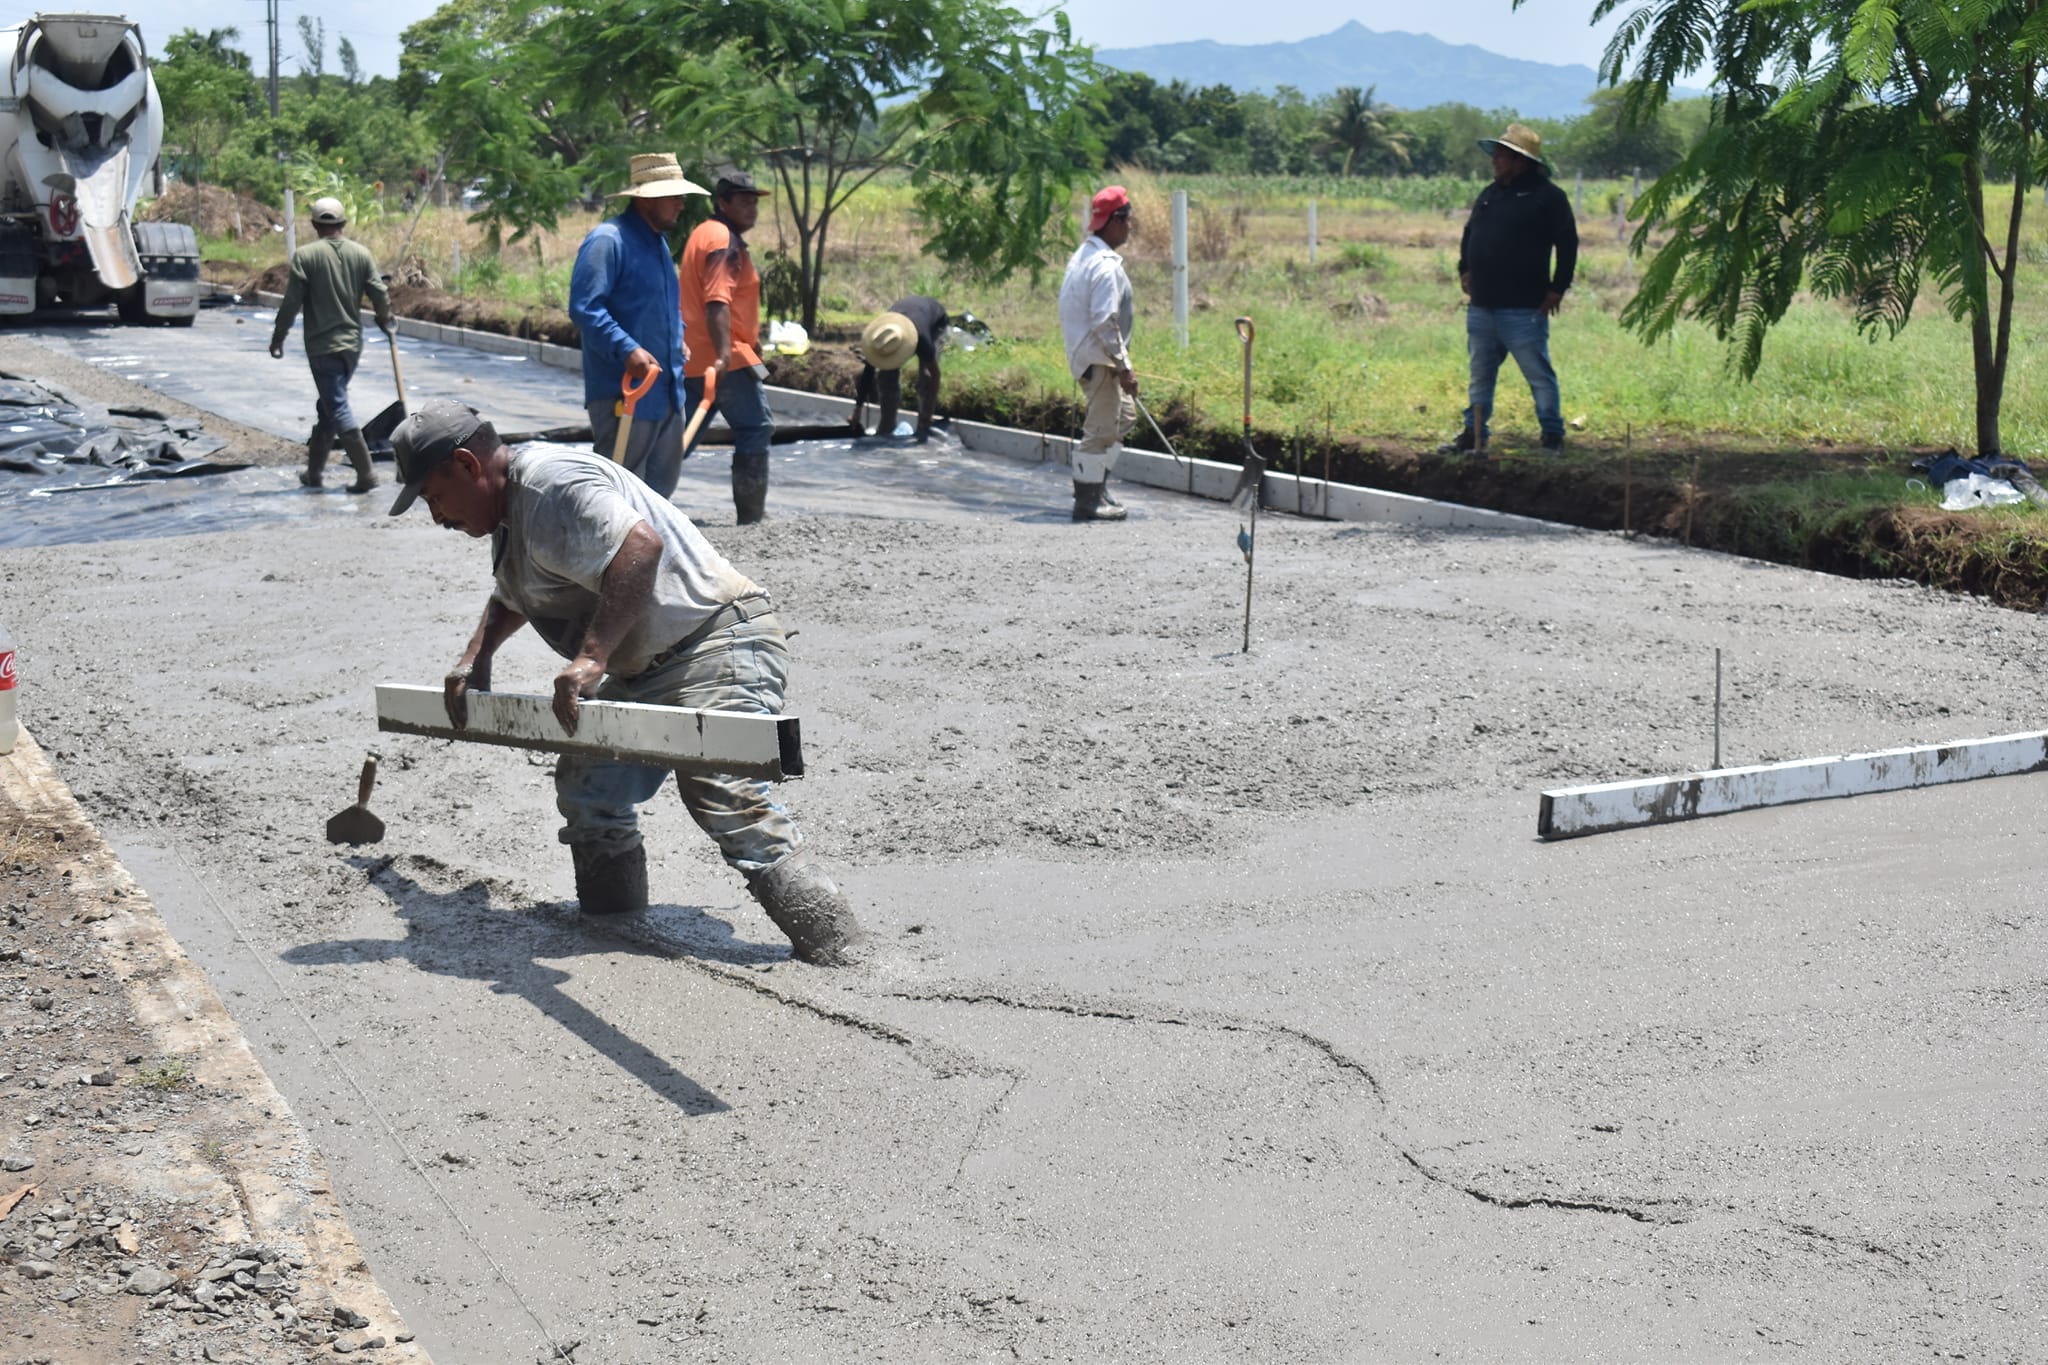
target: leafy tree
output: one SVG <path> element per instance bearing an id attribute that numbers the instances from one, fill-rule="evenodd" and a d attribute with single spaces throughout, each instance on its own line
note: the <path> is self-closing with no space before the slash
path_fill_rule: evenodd
<path id="1" fill-rule="evenodd" d="M 301 14 L 298 19 L 297 26 L 304 52 L 302 69 L 313 95 L 318 95 L 325 68 L 325 51 L 324 20 Z"/>
<path id="2" fill-rule="evenodd" d="M 251 72 L 249 57 L 232 46 L 239 38 L 238 30 L 229 26 L 204 33 L 187 28 L 173 35 L 165 45 L 162 56 L 154 65 L 154 75 L 165 112 L 165 126 L 182 154 L 170 158 L 179 174 L 195 182 L 211 174 L 214 163 L 242 124 L 257 117 L 262 108 L 261 93 Z"/>
<path id="3" fill-rule="evenodd" d="M 403 31 L 399 86 L 401 96 L 435 132 L 454 180 L 482 182 L 481 206 L 470 220 L 484 225 L 494 248 L 506 240 L 518 242 L 539 229 L 552 230 L 579 188 L 579 163 L 596 152 L 602 138 L 626 130 L 616 106 L 599 97 L 585 101 L 599 116 L 571 114 L 545 87 L 555 60 L 535 37 L 538 22 L 527 8 L 506 0 L 456 0 Z"/>
<path id="4" fill-rule="evenodd" d="M 1349 178 L 1357 167 L 1370 171 L 1405 168 L 1409 161 L 1408 138 L 1388 123 L 1388 108 L 1374 100 L 1374 87 L 1353 87 L 1339 87 L 1329 99 L 1322 118 L 1327 150 L 1343 152 L 1341 174 Z"/>
<path id="5" fill-rule="evenodd" d="M 1654 255 L 1622 319 L 1651 341 L 1685 318 L 1705 320 L 1735 351 L 1744 378 L 1757 372 L 1767 330 L 1782 318 L 1803 282 L 1819 295 L 1846 300 L 1866 335 L 1895 334 L 1907 324 L 1925 276 L 1930 276 L 1952 315 L 1971 329 L 1977 444 L 1983 455 L 2001 452 L 2000 419 L 2026 199 L 2042 164 L 2041 62 L 2048 21 L 2037 0 L 1865 0 L 1843 5 L 1820 0 L 1665 0 L 1625 18 L 1603 60 L 1603 78 L 1622 85 L 1622 111 L 1638 124 L 1660 108 L 1674 83 L 1700 68 L 1719 72 L 1706 134 L 1644 197 L 1635 248 L 1646 251 L 1652 230 L 1670 231 L 1671 241 Z M 2012 198 L 2000 224 L 1988 212 L 1984 166 L 1994 156 L 2011 169 Z M 1606 18 L 1620 0 L 1599 0 L 1594 17 Z"/>
<path id="6" fill-rule="evenodd" d="M 732 0 L 711 7 L 692 0 L 593 0 L 552 11 L 533 38 L 553 58 L 547 91 L 573 108 L 618 110 L 621 90 L 647 91 L 647 112 L 672 143 L 761 168 L 777 188 L 796 235 L 804 324 L 814 327 L 832 220 L 861 188 L 885 170 L 907 171 L 934 255 L 988 278 L 1042 264 L 1065 225 L 1071 187 L 1087 163 L 1089 141 L 1082 103 L 1096 68 L 1057 10 L 1042 24 L 993 0 Z"/>
<path id="7" fill-rule="evenodd" d="M 1627 176 L 1638 170 L 1655 177 L 1676 164 L 1687 149 L 1678 119 L 1669 105 L 1639 123 L 1628 117 L 1621 90 L 1607 87 L 1588 97 L 1588 112 L 1565 127 L 1553 145 L 1546 146 L 1546 158 L 1596 176 Z"/>
<path id="8" fill-rule="evenodd" d="M 337 52 L 345 84 L 352 88 L 360 84 L 362 79 L 359 57 L 353 44 L 349 38 L 345 36 L 338 41 Z"/>

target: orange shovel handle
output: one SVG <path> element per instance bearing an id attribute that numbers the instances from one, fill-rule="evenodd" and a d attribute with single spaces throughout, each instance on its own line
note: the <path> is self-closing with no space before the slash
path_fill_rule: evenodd
<path id="1" fill-rule="evenodd" d="M 628 376 L 622 376 L 621 385 L 625 413 L 630 415 L 634 410 L 638 400 L 649 391 L 662 371 L 658 364 L 653 364 L 648 367 L 638 385 L 633 384 Z"/>

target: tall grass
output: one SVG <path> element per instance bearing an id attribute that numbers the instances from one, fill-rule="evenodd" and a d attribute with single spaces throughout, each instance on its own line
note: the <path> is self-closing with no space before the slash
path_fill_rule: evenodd
<path id="1" fill-rule="evenodd" d="M 1242 357 L 1231 319 L 1245 313 L 1256 319 L 1254 421 L 1272 431 L 1324 431 L 1389 442 L 1427 443 L 1451 433 L 1465 400 L 1463 312 L 1454 274 L 1465 211 L 1480 182 L 1453 178 L 1163 177 L 1132 168 L 1120 174 L 1136 204 L 1137 232 L 1126 252 L 1139 303 L 1134 355 L 1149 397 L 1183 398 L 1191 409 L 1233 426 L 1238 418 Z M 1578 280 L 1551 332 L 1567 415 L 1584 440 L 1725 438 L 1768 446 L 1971 446 L 1975 428 L 1968 334 L 1928 295 L 1897 340 L 1865 340 L 1838 304 L 1803 296 L 1769 339 L 1758 378 L 1743 383 L 1705 327 L 1689 323 L 1647 348 L 1617 322 L 1641 271 L 1623 245 L 1633 226 L 1613 211 L 1633 190 L 1628 181 L 1585 182 Z M 930 293 L 991 323 L 1000 343 L 946 359 L 947 386 L 1025 387 L 1042 396 L 1071 393 L 1056 324 L 1059 261 L 1040 275 L 987 285 L 924 255 L 908 185 L 882 181 L 861 192 L 833 224 L 819 344 L 842 345 L 875 312 L 903 293 Z M 551 233 L 495 254 L 460 211 L 431 209 L 422 217 L 407 254 L 428 283 L 521 305 L 561 305 L 575 246 L 598 216 L 573 212 Z M 2048 215 L 2036 210 L 2027 230 L 2004 411 L 2007 450 L 2024 453 L 2048 446 Z M 1190 194 L 1190 344 L 1184 351 L 1173 338 L 1169 199 L 1176 188 Z M 1495 419 L 1509 438 L 1535 434 L 1525 389 L 1510 362 L 1502 374 Z M 391 261 L 410 219 L 395 212 L 361 234 L 380 260 Z M 767 205 L 752 239 L 756 253 L 795 249 L 778 207 Z M 208 241 L 206 254 L 260 266 L 283 255 L 281 236 L 247 249 Z M 1320 239 L 1311 265 L 1305 209 L 1315 199 Z M 465 269 L 451 270 L 457 242 Z"/>

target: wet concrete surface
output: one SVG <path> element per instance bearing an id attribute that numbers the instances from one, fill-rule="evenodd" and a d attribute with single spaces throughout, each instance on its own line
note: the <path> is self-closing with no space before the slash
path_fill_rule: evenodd
<path id="1" fill-rule="evenodd" d="M 678 498 L 796 628 L 792 693 L 813 775 L 783 792 L 877 936 L 874 961 L 837 974 L 801 967 L 667 793 L 647 815 L 656 907 L 641 926 L 600 932 L 574 916 L 546 765 L 519 753 L 374 734 L 371 686 L 436 679 L 461 649 L 487 594 L 487 553 L 416 515 L 0 554 L 28 721 L 222 992 L 334 1166 L 337 1188 L 382 1280 L 438 1359 L 525 1361 L 575 1339 L 577 1360 L 2029 1360 L 2048 1331 L 2039 1059 L 2048 1034 L 2034 776 L 1540 845 L 1531 836 L 1542 786 L 1688 768 L 1708 754 L 1713 647 L 1728 651 L 1727 758 L 1754 762 L 2027 729 L 2042 622 L 1918 588 L 1854 582 L 1599 535 L 1441 534 L 1263 519 L 1255 652 L 1237 654 L 1243 570 L 1226 510 L 1134 489 L 1125 527 L 1066 524 L 1064 471 L 970 461 L 946 450 L 780 448 L 768 524 L 732 527 L 719 459 L 693 460 Z M 351 853 L 321 839 L 368 746 L 383 749 L 384 845 Z M 529 635 L 500 655 L 499 685 L 542 691 L 555 665 Z"/>

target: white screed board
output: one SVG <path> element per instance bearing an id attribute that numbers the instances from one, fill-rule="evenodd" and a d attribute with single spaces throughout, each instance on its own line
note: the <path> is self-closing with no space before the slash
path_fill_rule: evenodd
<path id="1" fill-rule="evenodd" d="M 1565 788 L 1541 793 L 1537 837 L 1553 840 L 1766 807 L 2048 770 L 2048 730 L 1850 755 Z"/>
<path id="2" fill-rule="evenodd" d="M 586 699 L 580 705 L 576 735 L 565 734 L 553 711 L 553 696 L 476 691 L 468 695 L 468 726 L 458 730 L 448 721 L 443 688 L 380 683 L 376 688 L 378 730 L 560 753 L 574 753 L 696 772 L 777 780 L 803 776 L 799 720 L 795 717 L 693 709 Z"/>

